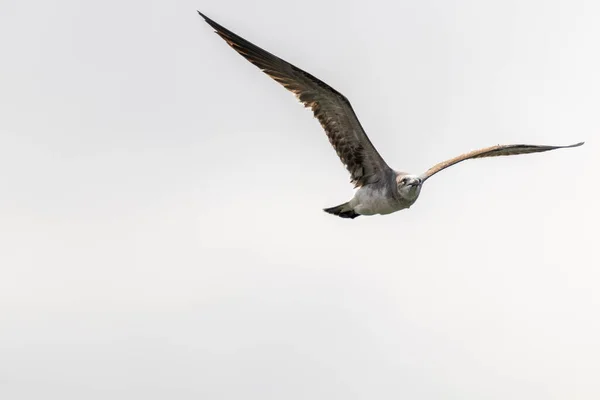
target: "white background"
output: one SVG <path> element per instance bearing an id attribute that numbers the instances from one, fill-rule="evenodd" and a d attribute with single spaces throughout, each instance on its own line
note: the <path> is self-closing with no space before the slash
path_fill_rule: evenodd
<path id="1" fill-rule="evenodd" d="M 599 216 L 600 4 L 596 1 L 322 1 L 67 1 L 3 1 L 0 21 L 0 398 L 15 399 L 592 399 L 600 398 L 600 297 Z M 501 143 L 567 144 L 585 140 L 584 147 L 535 155 L 468 161 L 429 179 L 414 207 L 391 215 L 343 220 L 321 211 L 353 196 L 348 176 L 316 120 L 289 93 L 229 48 L 196 13 L 196 8 L 251 41 L 319 77 L 348 96 L 371 139 L 393 169 L 419 173 L 438 162 L 471 149 Z"/>

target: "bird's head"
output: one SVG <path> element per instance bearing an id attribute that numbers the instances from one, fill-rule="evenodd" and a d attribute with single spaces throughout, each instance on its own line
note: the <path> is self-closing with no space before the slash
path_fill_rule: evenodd
<path id="1" fill-rule="evenodd" d="M 411 201 L 415 201 L 418 197 L 420 193 L 423 181 L 418 176 L 409 174 L 402 174 L 397 174 L 396 180 L 398 193 L 403 199 Z"/>

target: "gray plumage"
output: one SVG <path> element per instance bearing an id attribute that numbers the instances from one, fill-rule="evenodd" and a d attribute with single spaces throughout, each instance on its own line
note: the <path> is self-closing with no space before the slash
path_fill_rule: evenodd
<path id="1" fill-rule="evenodd" d="M 207 23 L 237 52 L 291 92 L 307 107 L 311 108 L 315 116 L 320 122 L 337 154 L 351 175 L 351 181 L 358 190 L 350 201 L 335 207 L 323 209 L 324 211 L 345 218 L 354 218 L 361 215 L 387 214 L 409 207 L 417 200 L 423 183 L 433 175 L 450 166 L 468 159 L 532 153 L 571 147 L 581 146 L 583 142 L 566 146 L 526 145 L 522 144 L 493 146 L 469 152 L 435 165 L 420 176 L 394 171 L 386 163 L 372 144 L 361 125 L 347 98 L 339 92 L 310 74 L 253 44 L 217 23 L 198 11 Z"/>

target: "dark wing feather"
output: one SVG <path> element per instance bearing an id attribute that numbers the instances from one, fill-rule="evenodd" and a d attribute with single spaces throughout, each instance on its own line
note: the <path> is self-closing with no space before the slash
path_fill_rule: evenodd
<path id="1" fill-rule="evenodd" d="M 426 171 L 426 172 L 420 176 L 423 181 L 442 170 L 460 162 L 470 159 L 490 157 L 514 155 L 543 152 L 558 149 L 576 147 L 583 145 L 584 142 L 574 144 L 565 146 L 531 145 L 520 144 L 506 145 L 498 145 L 472 151 L 442 162 L 437 164 Z"/>
<path id="2" fill-rule="evenodd" d="M 392 171 L 369 140 L 351 106 L 347 98 L 333 88 L 306 72 L 249 42 L 215 22 L 198 11 L 208 24 L 236 51 L 276 81 L 295 94 L 304 105 L 311 108 L 315 117 L 319 120 L 336 152 L 350 173 L 352 182 L 358 187 L 379 181 L 384 174 Z"/>

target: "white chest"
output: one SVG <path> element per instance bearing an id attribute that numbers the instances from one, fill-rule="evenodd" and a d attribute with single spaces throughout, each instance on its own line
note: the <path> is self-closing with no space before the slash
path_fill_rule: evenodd
<path id="1" fill-rule="evenodd" d="M 357 190 L 354 197 L 350 203 L 355 211 L 363 215 L 385 214 L 389 214 L 402 209 L 407 208 L 411 204 L 406 204 L 391 197 L 386 195 L 385 190 L 372 189 L 368 187 L 363 187 Z"/>

